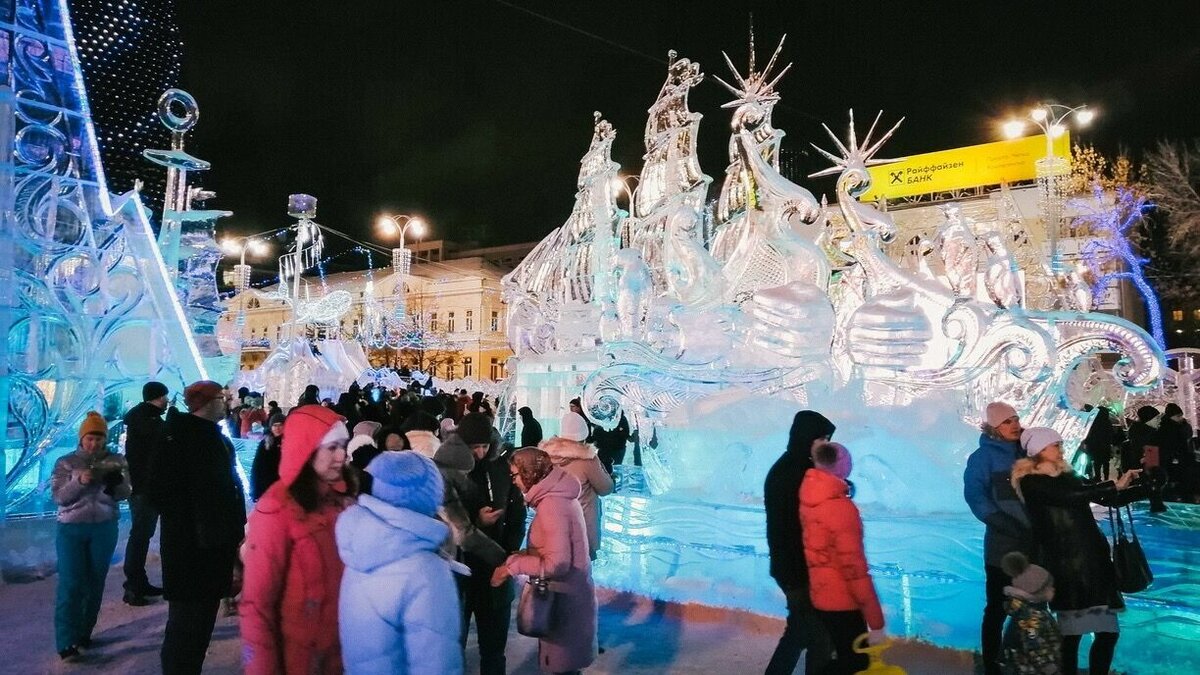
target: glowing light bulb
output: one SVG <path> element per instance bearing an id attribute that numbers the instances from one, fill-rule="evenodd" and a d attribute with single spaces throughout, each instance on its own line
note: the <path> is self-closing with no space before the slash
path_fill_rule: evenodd
<path id="1" fill-rule="evenodd" d="M 422 236 L 425 231 L 425 225 L 424 221 L 418 218 L 414 218 L 409 221 L 409 227 L 415 236 Z"/>
<path id="2" fill-rule="evenodd" d="M 1033 109 L 1030 114 L 1031 119 L 1032 119 L 1036 122 L 1044 122 L 1048 115 L 1048 112 L 1043 108 L 1039 107 Z"/>
<path id="3" fill-rule="evenodd" d="M 1079 125 L 1086 126 L 1094 120 L 1095 114 L 1092 110 L 1086 108 L 1075 112 L 1075 118 Z"/>
<path id="4" fill-rule="evenodd" d="M 1009 139 L 1015 139 L 1020 137 L 1023 133 L 1025 128 L 1025 124 L 1018 120 L 1010 120 L 1003 124 L 1002 129 L 1005 137 Z"/>
<path id="5" fill-rule="evenodd" d="M 1057 138 L 1063 135 L 1066 131 L 1066 127 L 1062 124 L 1057 123 L 1049 126 L 1049 135 L 1053 138 Z"/>

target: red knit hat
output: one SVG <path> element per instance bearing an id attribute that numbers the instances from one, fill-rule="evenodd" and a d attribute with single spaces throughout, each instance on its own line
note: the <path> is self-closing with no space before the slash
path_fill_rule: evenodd
<path id="1" fill-rule="evenodd" d="M 305 405 L 293 409 L 288 415 L 284 423 L 283 438 L 279 471 L 280 481 L 285 485 L 290 486 L 298 476 L 306 463 L 310 460 L 316 450 L 329 434 L 344 440 L 350 438 L 344 423 L 345 418 L 333 411 L 320 405 Z"/>

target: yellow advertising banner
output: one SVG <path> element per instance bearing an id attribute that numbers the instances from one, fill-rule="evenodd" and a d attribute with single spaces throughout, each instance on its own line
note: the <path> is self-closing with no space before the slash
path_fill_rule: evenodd
<path id="1" fill-rule="evenodd" d="M 869 167 L 873 187 L 859 199 L 869 201 L 883 197 L 890 199 L 1027 180 L 1036 178 L 1035 162 L 1046 155 L 1046 135 L 1027 137 L 911 156 L 894 163 Z M 1064 133 L 1053 141 L 1054 155 L 1070 159 L 1070 133 Z"/>

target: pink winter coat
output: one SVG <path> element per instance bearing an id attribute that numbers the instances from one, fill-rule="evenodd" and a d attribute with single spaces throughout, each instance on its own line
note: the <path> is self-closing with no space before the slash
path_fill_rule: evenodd
<path id="1" fill-rule="evenodd" d="M 536 510 L 529 531 L 528 548 L 509 556 L 505 564 L 512 575 L 545 576 L 551 580 L 551 589 L 556 593 L 554 614 L 556 621 L 549 636 L 539 639 L 539 667 L 546 672 L 561 672 L 581 669 L 593 663 L 597 650 L 597 613 L 586 530 L 582 508 L 579 502 L 580 483 L 563 469 L 554 467 L 549 474 L 526 492 L 525 497 L 528 504 Z"/>
<path id="2" fill-rule="evenodd" d="M 242 597 L 239 607 L 243 652 L 242 665 L 246 674 L 333 674 L 343 672 L 338 623 L 339 594 L 344 566 L 338 554 L 334 533 L 335 520 L 351 501 L 339 489 L 345 486 L 323 486 L 324 493 L 316 511 L 305 512 L 288 491 L 329 427 L 343 419 L 328 409 L 312 405 L 295 409 L 286 422 L 279 479 L 259 500 L 249 520 L 243 555 L 245 567 Z"/>
<path id="3" fill-rule="evenodd" d="M 584 513 L 591 559 L 595 560 L 600 544 L 600 525 L 602 512 L 599 497 L 611 494 L 615 488 L 613 480 L 597 457 L 597 451 L 594 446 L 556 436 L 540 443 L 539 447 L 550 456 L 554 464 L 562 468 L 578 480 L 582 487 L 579 499 Z"/>

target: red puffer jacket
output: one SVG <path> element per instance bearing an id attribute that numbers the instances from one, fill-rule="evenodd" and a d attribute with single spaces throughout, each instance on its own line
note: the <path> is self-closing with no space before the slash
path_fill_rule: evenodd
<path id="1" fill-rule="evenodd" d="M 816 609 L 828 611 L 861 610 L 870 629 L 882 629 L 884 625 L 883 615 L 866 563 L 863 542 L 863 527 L 858 509 L 850 499 L 846 482 L 830 473 L 817 469 L 810 469 L 805 474 L 799 491 L 804 550 L 809 570 L 811 600 Z"/>
<path id="2" fill-rule="evenodd" d="M 337 550 L 333 524 L 349 503 L 342 484 L 321 484 L 321 501 L 315 511 L 305 512 L 288 491 L 328 430 L 344 418 L 315 404 L 295 409 L 286 422 L 279 480 L 261 497 L 250 517 L 243 555 L 245 566 L 243 591 L 239 609 L 243 647 L 242 663 L 245 674 L 264 675 L 277 673 L 334 674 L 343 671 L 338 624 L 339 591 L 344 567 Z"/>

